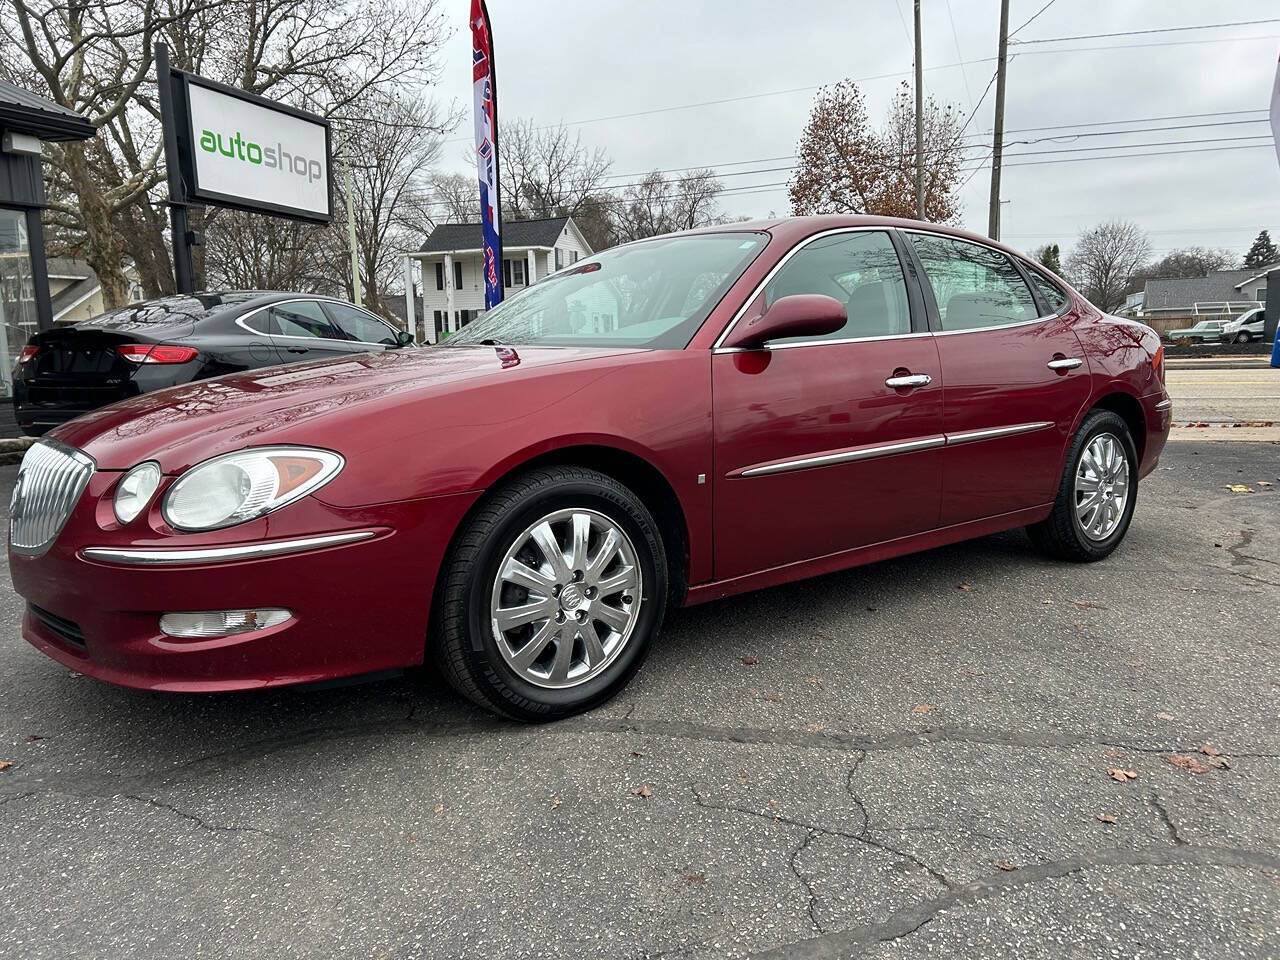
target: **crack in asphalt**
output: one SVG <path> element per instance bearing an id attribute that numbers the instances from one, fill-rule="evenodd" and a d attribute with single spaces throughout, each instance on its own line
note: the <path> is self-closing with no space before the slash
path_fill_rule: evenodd
<path id="1" fill-rule="evenodd" d="M 214 824 L 207 821 L 198 816 L 182 810 L 171 804 L 154 798 L 131 794 L 117 794 L 123 799 L 145 804 L 156 809 L 172 813 L 195 824 L 199 827 L 210 832 L 223 833 L 251 832 L 268 836 L 282 840 L 286 840 L 291 838 L 255 827 L 247 826 Z"/>
<path id="2" fill-rule="evenodd" d="M 1137 850 L 1116 849 L 1034 865 L 982 878 L 947 890 L 937 897 L 897 911 L 883 920 L 753 953 L 754 960 L 836 960 L 877 943 L 896 940 L 915 932 L 946 910 L 976 902 L 1038 882 L 1073 876 L 1085 870 L 1111 866 L 1153 867 L 1166 866 L 1203 866 L 1263 870 L 1280 870 L 1280 857 L 1246 849 L 1184 845 L 1175 847 L 1162 846 Z"/>
<path id="3" fill-rule="evenodd" d="M 1150 791 L 1147 795 L 1148 802 L 1156 811 L 1175 845 L 1180 846 L 1188 846 L 1187 842 L 1181 836 L 1177 827 L 1168 810 L 1155 791 Z"/>

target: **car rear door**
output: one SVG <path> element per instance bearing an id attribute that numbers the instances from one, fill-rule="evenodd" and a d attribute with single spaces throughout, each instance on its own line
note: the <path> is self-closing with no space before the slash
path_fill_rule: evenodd
<path id="1" fill-rule="evenodd" d="M 1068 296 L 1057 290 L 1057 308 L 1031 289 L 1022 267 L 1004 252 L 971 241 L 920 231 L 905 231 L 927 279 L 924 290 L 938 348 L 943 376 L 944 430 L 947 442 L 943 459 L 942 520 L 943 526 L 1004 514 L 1048 503 L 1055 498 L 1071 429 L 1090 392 L 1088 362 L 1073 327 L 1079 318 Z M 1047 278 L 1035 273 L 1036 283 L 1057 289 Z"/>
<path id="2" fill-rule="evenodd" d="M 268 337 L 274 346 L 280 363 L 290 363 L 348 355 L 357 351 L 327 315 L 320 300 L 309 298 L 298 298 L 276 302 L 240 319 L 240 326 L 259 332 Z"/>
<path id="3" fill-rule="evenodd" d="M 714 349 L 712 359 L 713 383 L 715 577 L 721 580 L 934 528 L 938 522 L 942 447 L 942 379 L 938 355 L 915 284 L 908 286 L 892 231 L 856 229 L 827 232 L 803 241 L 784 258 L 734 321 L 755 316 L 783 295 L 808 293 L 835 296 L 848 306 L 846 327 L 826 337 L 778 341 L 761 350 Z"/>

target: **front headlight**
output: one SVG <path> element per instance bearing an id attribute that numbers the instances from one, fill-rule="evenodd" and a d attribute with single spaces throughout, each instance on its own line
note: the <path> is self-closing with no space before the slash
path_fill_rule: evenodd
<path id="1" fill-rule="evenodd" d="M 209 530 L 238 524 L 264 515 L 313 492 L 337 475 L 345 462 L 340 455 L 330 451 L 301 447 L 261 447 L 215 457 L 190 469 L 169 488 L 162 505 L 163 518 L 174 528 L 190 531 Z"/>
<path id="2" fill-rule="evenodd" d="M 119 523 L 123 525 L 129 523 L 138 516 L 150 500 L 159 485 L 162 476 L 160 466 L 151 460 L 133 467 L 118 483 L 113 501 L 114 512 Z"/>

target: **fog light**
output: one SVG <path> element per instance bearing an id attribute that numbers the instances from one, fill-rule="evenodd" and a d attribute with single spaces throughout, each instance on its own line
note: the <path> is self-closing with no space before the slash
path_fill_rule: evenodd
<path id="1" fill-rule="evenodd" d="M 260 608 L 218 611 L 167 613 L 160 618 L 160 628 L 166 635 L 189 638 L 213 638 L 257 631 L 283 624 L 292 616 L 291 611 L 281 608 Z"/>

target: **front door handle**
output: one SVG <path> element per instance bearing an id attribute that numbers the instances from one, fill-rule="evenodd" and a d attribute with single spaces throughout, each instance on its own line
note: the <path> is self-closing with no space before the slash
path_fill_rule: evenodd
<path id="1" fill-rule="evenodd" d="M 1052 360 L 1047 363 L 1048 368 L 1055 371 L 1064 370 L 1070 370 L 1082 366 L 1083 360 L 1079 358 L 1058 358 Z"/>
<path id="2" fill-rule="evenodd" d="M 893 376 L 886 379 L 885 386 L 892 388 L 912 388 L 928 386 L 932 381 L 932 376 L 925 374 Z"/>
<path id="3" fill-rule="evenodd" d="M 288 346 L 286 348 L 287 352 L 293 353 L 304 354 L 309 352 L 309 348 L 301 347 Z"/>

